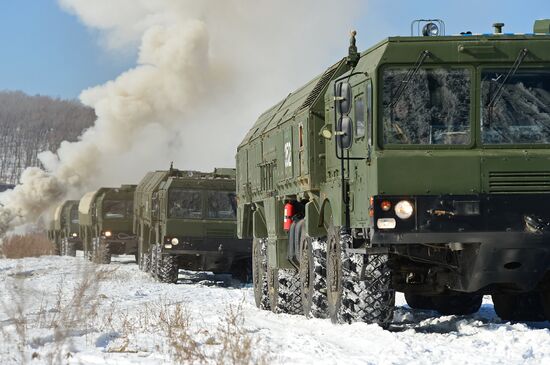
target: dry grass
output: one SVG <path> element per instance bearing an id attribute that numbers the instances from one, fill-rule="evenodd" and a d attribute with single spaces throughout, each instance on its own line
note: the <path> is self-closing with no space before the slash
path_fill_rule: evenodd
<path id="1" fill-rule="evenodd" d="M 130 315 L 126 311 L 118 312 L 113 307 L 107 319 L 109 331 L 120 334 L 107 351 L 114 352 L 136 353 L 142 349 L 140 344 L 139 335 L 145 333 L 160 336 L 159 346 L 154 351 L 166 354 L 172 364 L 226 364 L 237 365 L 268 364 L 268 351 L 264 344 L 260 346 L 259 338 L 250 333 L 244 325 L 245 319 L 243 313 L 242 303 L 238 305 L 229 305 L 216 327 L 212 327 L 203 323 L 198 319 L 192 317 L 185 303 L 175 303 L 163 299 L 156 302 L 148 304 Z"/>
<path id="2" fill-rule="evenodd" d="M 53 254 L 54 250 L 54 245 L 48 239 L 45 234 L 37 233 L 22 235 L 15 235 L 6 237 L 0 247 L 0 257 L 3 257 L 11 259 L 16 259 L 26 257 L 36 257 Z"/>
<path id="3" fill-rule="evenodd" d="M 25 364 L 31 359 L 41 359 L 48 364 L 62 364 L 71 355 L 66 349 L 71 343 L 71 337 L 77 334 L 92 332 L 98 324 L 100 303 L 103 298 L 98 292 L 99 286 L 114 270 L 98 269 L 90 264 L 80 270 L 80 277 L 75 286 L 67 287 L 63 281 L 59 282 L 53 304 L 41 299 L 38 312 L 27 313 L 27 305 L 31 300 L 30 295 L 37 295 L 25 289 L 25 276 L 14 276 L 13 280 L 6 285 L 7 291 L 0 303 L 4 312 L 9 316 L 9 323 L 13 325 L 12 331 L 0 326 L 0 337 L 4 342 L 17 344 L 17 353 L 12 354 L 18 363 Z M 51 336 L 28 338 L 28 331 L 30 329 L 46 329 L 50 331 Z M 38 349 L 47 343 L 54 343 L 47 352 L 36 351 L 31 354 L 27 353 L 29 347 Z"/>
<path id="4" fill-rule="evenodd" d="M 225 316 L 219 324 L 217 331 L 217 339 L 221 345 L 218 351 L 216 359 L 217 364 L 247 365 L 258 364 L 269 364 L 267 352 L 258 350 L 259 339 L 251 335 L 244 326 L 245 320 L 242 306 L 242 302 L 238 305 L 229 305 L 226 310 Z"/>
<path id="5" fill-rule="evenodd" d="M 105 352 L 124 353 L 156 352 L 165 355 L 168 362 L 176 364 L 223 364 L 244 365 L 269 363 L 268 352 L 265 342 L 260 344 L 260 338 L 246 328 L 242 304 L 227 306 L 217 325 L 203 323 L 201 318 L 194 317 L 186 304 L 163 298 L 142 304 L 139 308 L 121 308 L 117 301 L 111 301 L 99 290 L 105 280 L 118 280 L 116 268 L 102 268 L 95 265 L 84 264 L 75 271 L 77 276 L 72 284 L 61 279 L 53 296 L 46 293 L 42 296 L 26 286 L 27 276 L 14 274 L 6 285 L 7 291 L 0 300 L 0 305 L 9 318 L 9 324 L 0 327 L 0 342 L 13 346 L 11 362 L 21 364 L 33 363 L 34 359 L 46 364 L 65 364 L 73 355 L 74 339 L 84 336 L 94 341 L 99 337 L 112 336 L 106 343 Z"/>

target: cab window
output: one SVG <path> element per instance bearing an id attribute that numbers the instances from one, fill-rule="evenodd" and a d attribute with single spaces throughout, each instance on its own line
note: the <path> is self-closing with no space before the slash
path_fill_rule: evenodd
<path id="1" fill-rule="evenodd" d="M 520 69 L 506 79 L 509 68 L 482 69 L 481 76 L 481 103 L 482 107 L 481 114 L 482 121 L 481 126 L 481 136 L 483 144 L 550 144 L 550 71 L 546 70 L 526 69 Z"/>
<path id="2" fill-rule="evenodd" d="M 355 134 L 356 138 L 364 137 L 365 133 L 365 97 L 363 94 L 355 98 L 354 115 L 355 113 Z"/>
<path id="3" fill-rule="evenodd" d="M 169 191 L 168 208 L 168 214 L 170 218 L 193 219 L 197 219 L 202 218 L 202 196 L 201 191 L 181 189 L 172 189 Z"/>
<path id="4" fill-rule="evenodd" d="M 472 71 L 465 68 L 421 68 L 415 73 L 410 73 L 410 67 L 387 68 L 383 73 L 383 138 L 384 144 L 416 145 L 468 145 L 471 140 L 471 133 L 470 129 Z"/>
<path id="5" fill-rule="evenodd" d="M 122 219 L 130 217 L 132 214 L 133 205 L 133 201 L 127 200 L 105 200 L 103 203 L 103 214 L 104 218 L 109 219 Z"/>
<path id="6" fill-rule="evenodd" d="M 211 191 L 207 191 L 207 217 L 215 219 L 236 219 L 236 210 L 237 206 L 236 201 L 236 196 L 235 192 Z"/>

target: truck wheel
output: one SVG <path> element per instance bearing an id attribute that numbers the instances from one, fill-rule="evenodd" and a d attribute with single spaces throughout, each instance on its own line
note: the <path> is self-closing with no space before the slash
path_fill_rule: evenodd
<path id="1" fill-rule="evenodd" d="M 111 253 L 108 245 L 107 244 L 103 244 L 98 240 L 100 239 L 95 239 L 93 242 L 93 250 L 92 254 L 93 258 L 93 262 L 99 264 L 110 264 L 111 262 Z"/>
<path id="2" fill-rule="evenodd" d="M 159 245 L 152 245 L 150 251 L 151 249 L 150 260 L 150 271 L 151 275 L 155 278 L 157 278 L 158 268 L 158 261 L 157 257 L 158 251 L 157 246 Z"/>
<path id="3" fill-rule="evenodd" d="M 65 240 L 63 239 L 61 239 L 59 246 L 60 255 L 63 256 L 67 255 L 65 253 Z"/>
<path id="4" fill-rule="evenodd" d="M 76 257 L 76 246 L 74 242 L 70 242 L 67 240 L 65 240 L 64 243 L 65 244 L 64 251 L 65 255 L 73 257 Z"/>
<path id="5" fill-rule="evenodd" d="M 157 251 L 157 255 L 158 269 L 157 276 L 160 282 L 165 283 L 176 283 L 178 279 L 179 267 L 178 269 L 177 257 L 172 255 L 163 255 Z"/>
<path id="6" fill-rule="evenodd" d="M 432 296 L 421 295 L 409 293 L 405 293 L 405 298 L 408 306 L 413 309 L 426 310 L 435 310 L 435 306 L 432 300 Z"/>
<path id="7" fill-rule="evenodd" d="M 139 269 L 144 272 L 149 272 L 150 270 L 151 265 L 150 261 L 151 257 L 149 252 L 148 251 L 146 252 L 141 254 L 141 258 L 138 262 Z"/>
<path id="8" fill-rule="evenodd" d="M 285 269 L 268 269 L 268 292 L 270 309 L 275 313 L 299 314 L 303 314 L 302 299 L 300 288 L 300 284 L 299 275 L 297 271 Z"/>
<path id="9" fill-rule="evenodd" d="M 54 255 L 62 256 L 60 255 L 62 255 L 61 250 L 61 245 L 57 243 L 54 243 Z"/>
<path id="10" fill-rule="evenodd" d="M 101 245 L 100 243 L 99 248 L 99 255 L 100 263 L 103 264 L 110 264 L 111 262 L 111 254 L 109 246 L 106 244 Z"/>
<path id="11" fill-rule="evenodd" d="M 432 297 L 434 309 L 443 315 L 469 315 L 478 312 L 481 306 L 483 297 L 482 295 L 468 294 L 461 294 L 459 295 L 437 296 Z"/>
<path id="12" fill-rule="evenodd" d="M 268 295 L 267 266 L 267 240 L 264 238 L 254 238 L 253 241 L 252 267 L 252 271 L 255 303 L 258 308 L 264 310 L 270 310 Z"/>
<path id="13" fill-rule="evenodd" d="M 492 297 L 495 312 L 502 320 L 509 321 L 544 321 L 545 319 L 544 310 L 539 293 L 535 292 L 527 292 L 529 293 L 513 294 L 493 294 Z"/>
<path id="14" fill-rule="evenodd" d="M 370 255 L 346 253 L 342 248 L 351 237 L 341 234 L 339 227 L 330 226 L 328 231 L 327 254 L 327 298 L 330 318 L 335 323 L 349 323 L 357 321 L 378 324 L 384 328 L 388 327 L 393 317 L 395 301 L 395 292 L 391 287 L 391 271 L 388 264 L 388 254 Z"/>
<path id="15" fill-rule="evenodd" d="M 299 272 L 300 280 L 300 285 L 303 308 L 303 312 L 306 317 L 327 318 L 328 308 L 326 290 L 326 243 L 309 237 L 302 233 L 300 241 L 300 268 Z"/>

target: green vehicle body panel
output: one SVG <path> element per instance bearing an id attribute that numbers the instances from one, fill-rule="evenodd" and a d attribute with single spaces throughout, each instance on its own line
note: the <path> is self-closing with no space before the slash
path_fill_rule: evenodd
<path id="1" fill-rule="evenodd" d="M 480 69 L 493 67 L 510 68 L 525 47 L 529 51 L 520 68 L 550 68 L 550 34 L 522 35 L 487 35 L 422 37 L 389 37 L 362 53 L 358 64 L 352 69 L 342 60 L 261 115 L 237 148 L 238 237 L 267 237 L 270 266 L 289 267 L 288 252 L 288 233 L 283 230 L 283 209 L 285 201 L 306 201 L 305 217 L 307 234 L 313 237 L 325 236 L 327 220 L 332 216 L 335 225 L 342 226 L 345 222 L 345 206 L 342 199 L 341 161 L 336 157 L 334 137 L 326 141 L 320 134 L 323 126 L 334 132 L 335 114 L 334 81 L 347 73 L 354 72 L 347 79 L 351 85 L 354 97 L 367 94 L 367 84 L 372 88 L 372 131 L 367 130 L 364 137 L 354 139 L 348 155 L 364 159 L 349 161 L 346 180 L 349 185 L 350 213 L 350 228 L 368 229 L 374 226 L 369 209 L 369 197 L 384 195 L 412 196 L 417 195 L 438 195 L 499 194 L 549 192 L 544 186 L 527 189 L 502 188 L 495 181 L 494 173 L 545 173 L 550 171 L 550 145 L 485 145 L 481 144 L 480 121 L 481 115 Z M 467 145 L 384 145 L 382 127 L 382 72 L 389 67 L 401 66 L 407 69 L 413 67 L 425 49 L 431 54 L 421 67 L 439 66 L 449 68 L 460 66 L 472 70 L 470 123 L 471 143 Z M 535 27 L 548 33 L 548 22 L 541 22 Z"/>
<path id="2" fill-rule="evenodd" d="M 134 232 L 138 236 L 139 256 L 143 255 L 148 253 L 152 245 L 161 244 L 162 254 L 180 256 L 199 256 L 218 256 L 222 251 L 211 252 L 203 246 L 210 240 L 217 240 L 220 245 L 237 242 L 236 219 L 220 219 L 207 217 L 207 195 L 208 191 L 235 192 L 235 169 L 225 168 L 217 168 L 210 173 L 172 169 L 169 170 L 149 172 L 138 185 L 135 193 L 134 218 Z M 173 189 L 188 189 L 199 193 L 201 197 L 201 217 L 195 218 L 173 218 L 168 215 L 169 195 Z M 227 264 L 231 264 L 233 259 L 250 259 L 251 244 L 249 240 L 242 240 L 231 249 L 232 253 L 226 255 L 224 265 L 220 266 L 220 270 L 228 269 Z M 167 250 L 163 243 L 169 243 L 171 238 L 177 238 L 184 242 Z M 187 242 L 193 242 L 193 247 L 188 250 L 182 250 Z M 213 270 L 218 267 L 210 265 L 204 270 Z M 194 269 L 183 264 L 183 268 Z"/>
<path id="3" fill-rule="evenodd" d="M 86 193 L 81 199 L 79 205 L 79 210 L 80 236 L 83 238 L 84 252 L 91 252 L 93 239 L 98 239 L 102 242 L 111 245 L 119 244 L 124 241 L 122 249 L 114 253 L 125 254 L 135 254 L 137 242 L 133 233 L 133 207 L 130 211 L 130 214 L 122 218 L 110 218 L 105 216 L 105 201 L 112 200 L 133 202 L 136 185 L 123 185 L 119 188 L 103 187 L 95 191 Z M 103 234 L 107 231 L 112 232 L 112 236 L 107 237 Z"/>
<path id="4" fill-rule="evenodd" d="M 73 233 L 79 234 L 79 223 L 71 220 L 71 211 L 77 210 L 79 202 L 78 200 L 67 200 L 56 207 L 52 221 L 50 223 L 50 228 L 48 231 L 48 237 L 58 248 L 61 243 L 61 240 L 65 238 L 69 239 L 80 240 L 80 237 L 73 237 Z"/>

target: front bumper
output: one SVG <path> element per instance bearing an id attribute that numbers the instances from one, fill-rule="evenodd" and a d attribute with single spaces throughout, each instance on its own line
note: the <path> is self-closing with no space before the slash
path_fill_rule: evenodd
<path id="1" fill-rule="evenodd" d="M 137 238 L 131 238 L 122 240 L 120 239 L 109 239 L 105 237 L 102 237 L 99 243 L 107 245 L 111 254 L 133 254 L 137 253 L 138 247 L 138 243 Z"/>
<path id="2" fill-rule="evenodd" d="M 162 255 L 178 256 L 178 267 L 188 270 L 200 270 L 218 272 L 229 272 L 234 268 L 234 264 L 251 259 L 252 245 L 251 240 L 240 240 L 236 238 L 216 238 L 210 237 L 206 238 L 190 237 L 178 237 L 179 245 L 171 245 L 168 240 L 162 245 Z"/>
<path id="3" fill-rule="evenodd" d="M 523 292 L 533 290 L 543 284 L 550 269 L 550 224 L 545 223 L 550 221 L 550 196 L 545 194 L 530 195 L 423 196 L 407 197 L 396 197 L 395 200 L 404 199 L 414 202 L 415 214 L 407 221 L 399 220 L 395 230 L 372 229 L 370 244 L 375 247 L 385 247 L 393 254 L 405 259 L 410 258 L 414 266 L 420 257 L 427 265 L 439 266 L 438 277 L 434 282 L 443 283 L 447 289 L 464 292 Z M 537 230 L 527 224 L 528 217 L 536 217 L 542 223 Z M 375 200 L 374 207 L 375 217 L 389 217 L 392 212 L 383 212 L 377 209 Z M 434 255 L 439 255 L 438 259 L 428 263 Z"/>
<path id="4" fill-rule="evenodd" d="M 177 255 L 187 255 L 191 254 L 196 255 L 211 255 L 220 256 L 228 254 L 235 255 L 251 255 L 252 248 L 252 244 L 250 240 L 242 240 L 235 238 L 216 238 L 178 237 L 179 243 L 178 245 L 172 245 L 169 239 L 163 244 L 162 249 L 163 253 Z"/>

